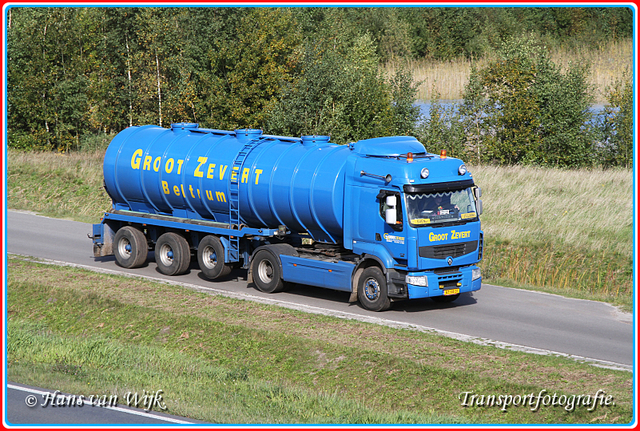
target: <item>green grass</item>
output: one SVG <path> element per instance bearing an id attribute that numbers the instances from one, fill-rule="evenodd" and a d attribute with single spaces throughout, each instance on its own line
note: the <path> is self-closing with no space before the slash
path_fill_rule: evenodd
<path id="1" fill-rule="evenodd" d="M 33 211 L 43 215 L 61 218 L 68 218 L 79 221 L 94 223 L 100 218 L 101 213 L 111 208 L 111 201 L 103 187 L 103 175 L 102 166 L 104 151 L 62 153 L 44 152 L 39 153 L 8 150 L 7 163 L 7 203 L 9 208 Z"/>
<path id="2" fill-rule="evenodd" d="M 123 395 L 126 391 L 163 390 L 168 412 L 210 422 L 233 423 L 615 423 L 628 423 L 632 418 L 632 373 L 602 369 L 561 358 L 531 355 L 467 343 L 427 333 L 395 329 L 193 292 L 176 286 L 35 263 L 13 258 L 8 261 L 7 312 L 8 317 L 7 358 L 9 380 L 81 394 Z M 584 406 L 569 413 L 560 407 L 544 407 L 534 412 L 525 407 L 512 407 L 503 412 L 497 407 L 462 407 L 460 393 L 523 395 L 543 391 L 568 395 L 594 394 L 602 388 L 615 399 L 615 406 L 599 407 L 590 413 Z"/>

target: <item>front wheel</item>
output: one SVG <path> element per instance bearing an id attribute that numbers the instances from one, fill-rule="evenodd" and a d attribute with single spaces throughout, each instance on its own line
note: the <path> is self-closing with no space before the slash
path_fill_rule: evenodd
<path id="1" fill-rule="evenodd" d="M 167 232 L 160 236 L 156 242 L 155 255 L 158 270 L 165 275 L 179 275 L 185 273 L 189 268 L 191 256 L 189 246 L 187 240 L 179 234 L 172 232 Z"/>
<path id="2" fill-rule="evenodd" d="M 390 307 L 390 300 L 387 294 L 387 287 L 386 280 L 383 273 L 378 267 L 373 266 L 364 270 L 360 276 L 358 283 L 357 294 L 360 304 L 365 308 L 372 311 L 384 311 Z"/>
<path id="3" fill-rule="evenodd" d="M 124 226 L 117 231 L 114 240 L 114 254 L 118 265 L 128 269 L 140 267 L 146 262 L 148 251 L 148 246 L 146 238 L 142 231 L 132 226 Z"/>
<path id="4" fill-rule="evenodd" d="M 273 254 L 266 250 L 259 250 L 252 259 L 251 268 L 253 280 L 257 288 L 261 291 L 267 293 L 273 293 L 282 291 L 285 287 L 282 277 L 279 261 Z"/>

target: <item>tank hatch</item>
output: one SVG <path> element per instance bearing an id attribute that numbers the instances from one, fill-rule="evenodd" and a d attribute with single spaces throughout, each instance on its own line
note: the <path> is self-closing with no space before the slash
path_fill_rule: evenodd
<path id="1" fill-rule="evenodd" d="M 393 137 L 385 137 L 368 139 L 349 144 L 349 148 L 356 153 L 367 156 L 380 157 L 397 157 L 410 152 L 416 155 L 426 153 L 424 146 L 414 137 L 404 136 L 395 136 Z"/>

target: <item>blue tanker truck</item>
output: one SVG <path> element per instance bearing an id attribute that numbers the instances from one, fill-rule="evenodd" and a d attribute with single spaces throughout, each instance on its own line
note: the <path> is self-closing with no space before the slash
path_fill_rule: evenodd
<path id="1" fill-rule="evenodd" d="M 413 137 L 402 136 L 367 139 L 345 145 L 330 144 L 327 136 L 286 137 L 266 135 L 255 129 L 228 131 L 201 128 L 194 123 L 177 123 L 168 129 L 155 126 L 130 127 L 118 134 L 109 145 L 104 158 L 104 186 L 113 203 L 99 223 L 93 226 L 94 257 L 114 255 L 118 265 L 127 268 L 143 266 L 151 249 L 159 271 L 170 276 L 187 272 L 194 256 L 204 277 L 213 280 L 225 277 L 236 267 L 248 268 L 248 278 L 261 292 L 282 292 L 291 282 L 350 292 L 350 302 L 358 301 L 366 310 L 385 311 L 392 301 L 421 298 L 447 302 L 455 300 L 462 293 L 481 289 L 481 272 L 477 265 L 483 254 L 483 238 L 479 218 L 482 211 L 481 193 L 464 164 L 458 159 L 426 153 L 423 145 Z"/>

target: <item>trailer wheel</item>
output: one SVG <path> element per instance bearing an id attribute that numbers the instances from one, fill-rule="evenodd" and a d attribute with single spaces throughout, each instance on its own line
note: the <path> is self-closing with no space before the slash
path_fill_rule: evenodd
<path id="1" fill-rule="evenodd" d="M 167 275 L 179 275 L 185 273 L 189 267 L 191 258 L 189 245 L 185 238 L 174 232 L 167 232 L 160 236 L 156 242 L 155 255 L 157 266 L 160 272 Z"/>
<path id="2" fill-rule="evenodd" d="M 360 303 L 366 309 L 374 311 L 384 311 L 390 307 L 390 301 L 387 292 L 387 286 L 385 277 L 381 270 L 378 267 L 372 266 L 367 268 L 362 272 L 358 281 L 357 295 Z"/>
<path id="3" fill-rule="evenodd" d="M 224 248 L 219 238 L 212 235 L 207 235 L 200 241 L 197 254 L 198 262 L 200 268 L 205 277 L 211 280 L 226 276 L 231 272 L 232 268 L 231 264 L 225 264 L 224 259 Z"/>
<path id="4" fill-rule="evenodd" d="M 259 290 L 266 293 L 273 293 L 282 291 L 285 288 L 278 259 L 271 253 L 265 250 L 259 250 L 252 259 L 251 268 L 254 283 Z"/>
<path id="5" fill-rule="evenodd" d="M 114 238 L 114 252 L 117 264 L 125 268 L 136 268 L 142 266 L 146 261 L 148 253 L 148 246 L 146 238 L 143 232 L 136 228 L 131 226 L 124 226 L 118 230 Z"/>

